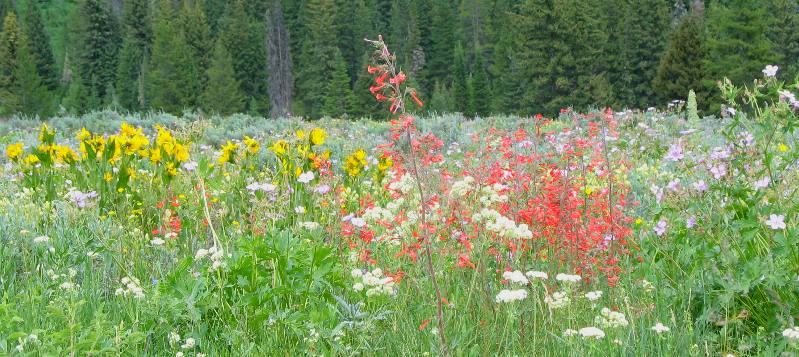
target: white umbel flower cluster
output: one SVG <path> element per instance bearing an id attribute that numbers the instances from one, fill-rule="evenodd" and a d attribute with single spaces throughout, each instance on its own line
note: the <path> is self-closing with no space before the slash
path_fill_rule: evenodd
<path id="1" fill-rule="evenodd" d="M 787 329 L 782 332 L 782 335 L 790 341 L 793 342 L 799 342 L 799 327 L 793 327 Z"/>
<path id="2" fill-rule="evenodd" d="M 653 331 L 659 334 L 662 333 L 671 331 L 669 327 L 664 325 L 660 322 L 658 322 L 650 329 Z"/>
<path id="3" fill-rule="evenodd" d="M 368 208 L 363 212 L 362 218 L 368 222 L 378 222 L 376 221 L 391 222 L 394 218 L 394 214 L 388 209 L 377 206 Z"/>
<path id="4" fill-rule="evenodd" d="M 510 290 L 504 289 L 497 294 L 495 298 L 496 303 L 507 303 L 524 300 L 527 296 L 527 291 L 524 289 Z"/>
<path id="5" fill-rule="evenodd" d="M 582 328 L 578 331 L 581 336 L 585 338 L 588 338 L 601 339 L 605 337 L 605 333 L 601 329 L 594 327 L 585 327 L 583 328 Z"/>
<path id="6" fill-rule="evenodd" d="M 518 271 L 505 271 L 503 274 L 503 279 L 513 282 L 518 284 L 525 285 L 529 284 L 529 281 L 522 272 Z"/>
<path id="7" fill-rule="evenodd" d="M 530 279 L 533 280 L 538 279 L 543 280 L 547 280 L 549 275 L 545 272 L 537 271 L 529 271 L 524 274 Z"/>
<path id="8" fill-rule="evenodd" d="M 568 296 L 565 292 L 555 292 L 551 295 L 544 296 L 544 302 L 548 305 L 550 309 L 555 309 L 562 308 L 568 306 L 570 302 L 570 298 Z"/>
<path id="9" fill-rule="evenodd" d="M 406 194 L 415 188 L 416 186 L 415 180 L 413 178 L 409 173 L 405 173 L 398 181 L 392 182 L 388 185 L 390 190 L 398 191 L 404 194 Z"/>
<path id="10" fill-rule="evenodd" d="M 450 192 L 451 196 L 457 198 L 461 198 L 465 196 L 474 189 L 473 185 L 476 179 L 470 176 L 466 176 L 459 180 L 453 183 Z"/>
<path id="11" fill-rule="evenodd" d="M 227 266 L 223 260 L 225 255 L 224 250 L 220 247 L 214 246 L 208 249 L 200 249 L 196 252 L 195 257 L 195 261 L 199 261 L 208 256 L 212 263 L 211 267 L 209 267 L 208 271 L 211 272 L 218 270 L 218 269 Z"/>
<path id="12" fill-rule="evenodd" d="M 516 223 L 510 219 L 501 215 L 500 213 L 492 209 L 485 208 L 473 216 L 473 219 L 478 222 L 484 221 L 486 229 L 497 234 L 500 237 L 513 239 L 517 238 L 532 239 L 532 233 L 526 223 L 524 224 L 516 225 Z"/>
<path id="13" fill-rule="evenodd" d="M 366 296 L 371 297 L 381 295 L 394 295 L 395 293 L 394 287 L 395 285 L 393 278 L 384 276 L 382 271 L 379 267 L 371 271 L 363 271 L 360 269 L 352 269 L 351 274 L 352 278 L 356 281 L 352 288 L 358 292 L 366 290 Z"/>
<path id="14" fill-rule="evenodd" d="M 132 277 L 125 277 L 120 280 L 122 287 L 116 289 L 115 294 L 117 296 L 121 295 L 126 297 L 130 295 L 136 298 L 141 299 L 145 297 L 145 295 L 140 282 L 138 278 Z"/>
<path id="15" fill-rule="evenodd" d="M 501 192 L 508 188 L 500 183 L 496 183 L 489 186 L 482 187 L 479 200 L 483 205 L 487 207 L 495 203 L 508 202 L 508 196 L 500 193 Z"/>
<path id="16" fill-rule="evenodd" d="M 589 292 L 584 295 L 589 301 L 595 301 L 601 298 L 603 294 L 604 293 L 600 290 L 596 290 L 598 291 L 593 291 Z"/>
<path id="17" fill-rule="evenodd" d="M 600 315 L 595 318 L 596 323 L 604 327 L 608 328 L 623 327 L 628 326 L 628 322 L 624 314 L 620 312 L 612 310 L 608 308 L 603 308 Z"/>
<path id="18" fill-rule="evenodd" d="M 556 280 L 561 282 L 572 283 L 579 282 L 582 278 L 578 275 L 574 275 L 570 274 L 558 273 L 555 278 Z"/>

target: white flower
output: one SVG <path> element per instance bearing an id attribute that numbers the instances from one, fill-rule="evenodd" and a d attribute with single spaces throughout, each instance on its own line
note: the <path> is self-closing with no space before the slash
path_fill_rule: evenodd
<path id="1" fill-rule="evenodd" d="M 495 301 L 498 303 L 507 303 L 511 302 L 524 300 L 527 296 L 527 291 L 524 289 L 520 289 L 516 290 L 503 290 L 499 292 L 496 296 Z"/>
<path id="2" fill-rule="evenodd" d="M 190 349 L 196 346 L 196 342 L 194 338 L 187 338 L 184 343 L 181 347 L 183 349 Z"/>
<path id="3" fill-rule="evenodd" d="M 546 272 L 536 271 L 529 271 L 524 274 L 530 279 L 539 279 L 544 280 L 548 279 L 548 275 Z"/>
<path id="4" fill-rule="evenodd" d="M 152 245 L 159 246 L 163 245 L 166 242 L 162 239 L 157 237 L 153 239 L 152 238 L 151 243 Z"/>
<path id="5" fill-rule="evenodd" d="M 786 225 L 784 221 L 785 217 L 784 215 L 780 215 L 770 214 L 769 219 L 765 221 L 765 224 L 771 228 L 771 229 L 776 230 L 785 229 Z"/>
<path id="6" fill-rule="evenodd" d="M 72 283 L 70 282 L 65 282 L 61 284 L 60 285 L 59 287 L 64 290 L 69 290 L 75 287 L 76 286 Z"/>
<path id="7" fill-rule="evenodd" d="M 561 273 L 558 273 L 555 278 L 557 281 L 573 283 L 581 280 L 581 277 L 578 275 L 573 275 Z"/>
<path id="8" fill-rule="evenodd" d="M 203 258 L 209 254 L 209 251 L 205 249 L 200 249 L 196 252 L 195 256 L 195 260 L 199 260 Z"/>
<path id="9" fill-rule="evenodd" d="M 669 332 L 670 330 L 671 329 L 667 326 L 666 326 L 659 322 L 658 322 L 650 329 L 659 334 L 665 332 Z"/>
<path id="10" fill-rule="evenodd" d="M 35 237 L 33 240 L 34 243 L 44 243 L 48 242 L 50 238 L 47 236 L 37 236 L 39 237 Z"/>
<path id="11" fill-rule="evenodd" d="M 595 322 L 604 327 L 609 328 L 620 327 L 624 327 L 629 324 L 624 314 L 617 311 L 613 311 L 608 308 L 603 308 L 601 311 L 601 315 L 595 318 Z"/>
<path id="12" fill-rule="evenodd" d="M 301 206 L 296 206 L 294 210 L 296 214 L 304 214 L 306 211 L 305 207 Z"/>
<path id="13" fill-rule="evenodd" d="M 767 77 L 775 77 L 778 71 L 779 67 L 775 65 L 767 65 L 762 71 L 763 75 Z"/>
<path id="14" fill-rule="evenodd" d="M 362 218 L 358 217 L 355 217 L 350 220 L 350 222 L 356 227 L 361 228 L 365 226 L 366 225 L 366 221 Z"/>
<path id="15" fill-rule="evenodd" d="M 351 276 L 354 278 L 359 278 L 363 276 L 363 271 L 360 269 L 353 269 L 351 272 Z"/>
<path id="16" fill-rule="evenodd" d="M 551 295 L 544 296 L 544 301 L 551 309 L 555 309 L 562 308 L 569 305 L 571 299 L 563 292 L 555 292 Z"/>
<path id="17" fill-rule="evenodd" d="M 173 331 L 169 333 L 169 341 L 172 343 L 176 343 L 180 341 L 181 339 L 180 335 L 175 331 Z"/>
<path id="18" fill-rule="evenodd" d="M 518 284 L 525 285 L 529 284 L 529 281 L 522 272 L 518 271 L 505 271 L 503 274 L 503 278 L 510 281 Z"/>
<path id="19" fill-rule="evenodd" d="M 175 357 L 184 357 L 184 353 L 179 351 L 179 352 L 176 353 Z"/>
<path id="20" fill-rule="evenodd" d="M 605 334 L 601 329 L 594 327 L 585 327 L 583 328 L 582 328 L 578 331 L 581 336 L 585 338 L 592 338 L 599 339 L 604 338 Z"/>
<path id="21" fill-rule="evenodd" d="M 596 290 L 598 291 L 593 291 L 589 292 L 584 295 L 589 301 L 595 301 L 601 298 L 603 294 L 604 293 L 600 290 Z"/>
<path id="22" fill-rule="evenodd" d="M 577 330 L 571 329 L 566 329 L 563 334 L 564 336 L 568 337 L 576 335 L 579 333 Z"/>
<path id="23" fill-rule="evenodd" d="M 353 286 L 353 290 L 360 292 L 361 291 L 364 289 L 364 285 L 361 283 L 355 283 Z"/>
<path id="24" fill-rule="evenodd" d="M 307 172 L 303 172 L 298 178 L 298 182 L 306 184 L 313 180 L 315 177 L 314 173 L 311 171 Z"/>
<path id="25" fill-rule="evenodd" d="M 794 326 L 796 327 L 789 328 L 783 331 L 782 334 L 785 337 L 791 342 L 795 342 L 799 341 L 799 327 Z"/>

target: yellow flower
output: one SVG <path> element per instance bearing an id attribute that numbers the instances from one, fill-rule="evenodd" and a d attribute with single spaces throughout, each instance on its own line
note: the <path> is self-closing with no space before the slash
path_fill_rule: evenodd
<path id="1" fill-rule="evenodd" d="M 170 162 L 166 166 L 166 168 L 168 175 L 172 176 L 176 176 L 178 172 L 177 169 L 174 164 Z"/>
<path id="2" fill-rule="evenodd" d="M 591 195 L 593 191 L 594 190 L 590 187 L 586 187 L 585 186 L 584 191 L 586 195 Z"/>
<path id="3" fill-rule="evenodd" d="M 34 165 L 40 162 L 40 161 L 37 155 L 30 154 L 25 157 L 24 162 L 25 164 L 33 166 Z"/>
<path id="4" fill-rule="evenodd" d="M 280 140 L 276 142 L 269 148 L 269 149 L 275 153 L 280 155 L 285 154 L 288 150 L 289 146 L 287 142 L 284 140 Z"/>
<path id="5" fill-rule="evenodd" d="M 110 182 L 113 178 L 113 176 L 111 172 L 106 172 L 103 177 L 106 182 Z"/>
<path id="6" fill-rule="evenodd" d="M 84 141 L 90 138 L 91 138 L 92 135 L 85 127 L 81 129 L 76 136 L 76 139 L 79 141 Z"/>
<path id="7" fill-rule="evenodd" d="M 393 166 L 393 160 L 388 156 L 386 155 L 382 157 L 381 158 L 378 163 L 378 169 L 381 173 L 385 171 L 389 168 Z"/>
<path id="8" fill-rule="evenodd" d="M 790 147 L 783 143 L 780 143 L 778 146 L 778 150 L 783 153 L 789 151 Z"/>
<path id="9" fill-rule="evenodd" d="M 297 130 L 295 133 L 298 139 L 304 139 L 306 134 L 305 131 L 301 130 Z"/>
<path id="10" fill-rule="evenodd" d="M 188 148 L 186 145 L 180 144 L 176 144 L 175 147 L 175 160 L 179 162 L 184 162 L 188 161 L 189 157 L 189 153 Z"/>
<path id="11" fill-rule="evenodd" d="M 227 143 L 221 147 L 222 151 L 220 156 L 218 160 L 219 163 L 225 163 L 232 162 L 235 154 L 238 149 L 239 145 L 236 143 L 232 143 L 231 141 L 227 141 Z"/>
<path id="12" fill-rule="evenodd" d="M 323 145 L 325 141 L 325 139 L 328 135 L 325 130 L 324 130 L 320 128 L 315 128 L 311 130 L 310 135 L 310 140 L 312 144 L 312 145 L 317 146 Z"/>
<path id="13" fill-rule="evenodd" d="M 152 163 L 159 163 L 162 159 L 161 149 L 157 147 L 150 149 L 150 151 L 149 158 Z"/>
<path id="14" fill-rule="evenodd" d="M 51 130 L 46 124 L 43 124 L 40 130 L 40 134 L 39 134 L 38 138 L 41 143 L 51 143 L 55 136 L 55 131 Z"/>
<path id="15" fill-rule="evenodd" d="M 23 143 L 16 143 L 7 146 L 5 152 L 7 158 L 11 161 L 16 161 L 24 152 L 24 147 Z"/>
<path id="16" fill-rule="evenodd" d="M 143 129 L 134 127 L 128 124 L 123 122 L 121 125 L 120 130 L 120 136 L 127 137 L 132 137 L 137 136 L 142 134 Z"/>
<path id="17" fill-rule="evenodd" d="M 639 225 L 643 224 L 643 220 L 642 218 L 638 218 L 635 220 L 635 224 L 638 225 Z"/>
<path id="18" fill-rule="evenodd" d="M 247 136 L 245 136 L 243 140 L 246 146 L 249 153 L 254 155 L 258 153 L 260 150 L 260 143 L 256 140 Z"/>
<path id="19" fill-rule="evenodd" d="M 64 162 L 70 164 L 78 160 L 78 156 L 76 152 L 71 148 L 67 146 L 59 145 L 55 145 L 53 146 L 56 156 L 56 160 L 54 161 L 60 162 Z"/>
<path id="20" fill-rule="evenodd" d="M 352 154 L 346 158 L 345 157 L 344 170 L 351 176 L 357 176 L 361 171 L 367 164 L 366 159 L 366 152 L 362 149 L 358 149 Z"/>

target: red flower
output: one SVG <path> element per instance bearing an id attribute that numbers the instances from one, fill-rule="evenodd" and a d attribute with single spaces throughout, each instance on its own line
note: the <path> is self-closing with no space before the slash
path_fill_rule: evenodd
<path id="1" fill-rule="evenodd" d="M 419 107 L 423 107 L 424 105 L 424 104 L 417 96 L 416 92 L 414 91 L 410 93 L 412 98 L 416 103 Z"/>
<path id="2" fill-rule="evenodd" d="M 373 74 L 380 70 L 380 67 L 374 67 L 370 65 L 367 66 L 367 71 L 369 74 Z"/>
<path id="3" fill-rule="evenodd" d="M 406 80 L 406 75 L 402 72 L 401 72 L 394 77 L 392 77 L 389 81 L 389 83 L 393 84 L 398 85 L 402 83 Z"/>

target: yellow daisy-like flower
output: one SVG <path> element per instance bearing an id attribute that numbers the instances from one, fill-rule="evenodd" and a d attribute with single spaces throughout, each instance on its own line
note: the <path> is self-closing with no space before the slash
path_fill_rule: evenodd
<path id="1" fill-rule="evenodd" d="M 244 144 L 246 145 L 247 149 L 248 152 L 253 155 L 257 154 L 260 150 L 261 147 L 259 142 L 256 140 L 248 136 L 245 136 L 243 140 Z"/>
<path id="2" fill-rule="evenodd" d="M 303 130 L 297 130 L 295 133 L 298 139 L 304 139 L 306 135 L 305 131 Z"/>
<path id="3" fill-rule="evenodd" d="M 310 135 L 310 139 L 311 143 L 315 146 L 319 146 L 324 144 L 325 140 L 328 135 L 326 131 L 320 128 L 315 128 L 311 130 Z"/>
<path id="4" fill-rule="evenodd" d="M 778 150 L 783 153 L 789 151 L 790 147 L 787 145 L 783 143 L 780 143 L 778 146 Z"/>
<path id="5" fill-rule="evenodd" d="M 390 156 L 384 155 L 386 156 L 381 157 L 378 163 L 378 171 L 383 172 L 393 166 L 393 161 Z"/>
<path id="6" fill-rule="evenodd" d="M 279 140 L 269 147 L 270 150 L 277 154 L 282 155 L 287 153 L 289 147 L 288 143 L 284 140 Z"/>
<path id="7" fill-rule="evenodd" d="M 189 157 L 188 145 L 179 144 L 179 143 L 175 145 L 174 152 L 174 156 L 176 161 L 180 162 L 184 162 L 188 161 Z"/>
<path id="8" fill-rule="evenodd" d="M 5 152 L 6 157 L 11 161 L 16 161 L 24 152 L 24 144 L 22 143 L 16 143 L 7 146 Z"/>
<path id="9" fill-rule="evenodd" d="M 149 158 L 152 163 L 159 163 L 162 159 L 161 149 L 159 147 L 155 147 L 150 150 Z"/>
<path id="10" fill-rule="evenodd" d="M 92 134 L 84 127 L 76 135 L 76 139 L 79 141 L 84 141 L 90 138 L 91 138 Z"/>
<path id="11" fill-rule="evenodd" d="M 31 154 L 30 154 L 26 156 L 24 160 L 24 163 L 31 166 L 36 164 L 40 162 L 38 156 Z"/>

